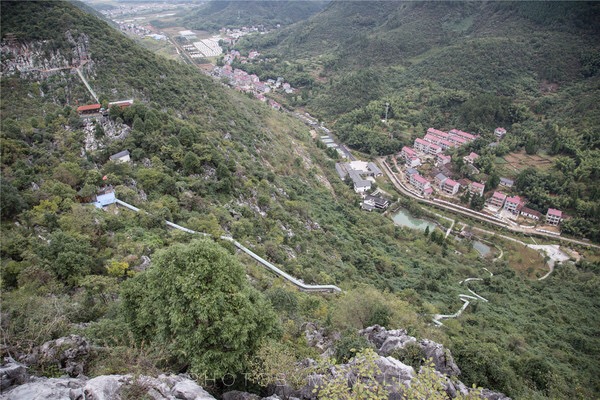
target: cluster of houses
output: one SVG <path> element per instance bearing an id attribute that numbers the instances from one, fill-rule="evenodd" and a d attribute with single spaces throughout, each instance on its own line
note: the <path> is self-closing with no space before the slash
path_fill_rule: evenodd
<path id="1" fill-rule="evenodd" d="M 384 210 L 390 205 L 390 201 L 386 198 L 377 194 L 378 190 L 371 194 L 365 193 L 370 190 L 375 182 L 375 178 L 383 175 L 382 171 L 373 162 L 357 161 L 359 160 L 341 163 L 336 163 L 335 167 L 340 179 L 345 180 L 347 177 L 351 179 L 355 192 L 360 194 L 363 198 L 361 205 L 362 210 L 372 211 L 377 209 Z"/>
<path id="2" fill-rule="evenodd" d="M 335 167 L 340 179 L 344 180 L 348 177 L 352 180 L 354 189 L 356 193 L 362 194 L 371 189 L 372 185 L 375 181 L 375 178 L 383 175 L 382 171 L 372 162 L 360 161 L 350 161 L 352 162 L 336 163 Z"/>
<path id="3" fill-rule="evenodd" d="M 536 222 L 541 220 L 543 215 L 538 211 L 525 207 L 526 201 L 519 196 L 509 196 L 499 191 L 495 191 L 491 197 L 487 201 L 488 205 L 498 210 L 505 210 L 515 216 L 520 216 L 524 218 L 536 221 Z M 561 210 L 550 208 L 546 212 L 545 220 L 548 225 L 557 226 L 564 220 L 564 216 Z"/>
<path id="4" fill-rule="evenodd" d="M 407 167 L 412 168 L 419 167 L 422 163 L 422 158 L 429 156 L 435 157 L 436 165 L 441 166 L 448 164 L 451 160 L 451 156 L 444 154 L 444 151 L 450 148 L 462 146 L 475 140 L 478 136 L 459 130 L 453 129 L 448 132 L 444 132 L 434 128 L 429 128 L 424 138 L 419 138 L 415 139 L 413 147 L 406 146 L 402 148 L 400 155 L 406 163 Z M 478 157 L 474 152 L 471 154 Z"/>
<path id="5" fill-rule="evenodd" d="M 413 147 L 404 146 L 400 152 L 399 157 L 404 160 L 408 169 L 407 176 L 410 184 L 414 186 L 422 196 L 429 197 L 433 192 L 433 187 L 431 182 L 422 176 L 414 169 L 422 164 L 422 159 L 434 157 L 435 165 L 442 169 L 451 162 L 451 156 L 443 153 L 446 149 L 462 146 L 475 140 L 478 136 L 460 130 L 454 129 L 446 132 L 433 128 L 429 128 L 423 139 L 419 138 L 415 139 Z M 454 195 L 460 190 L 460 183 L 449 178 L 440 172 L 435 177 L 435 184 L 442 193 L 449 195 Z M 472 164 L 479 156 L 474 152 L 463 158 L 468 164 Z"/>
<path id="6" fill-rule="evenodd" d="M 225 37 L 224 41 L 229 44 L 234 44 L 240 38 L 246 35 L 259 32 L 262 33 L 267 33 L 268 31 L 262 26 L 255 27 L 257 26 L 245 27 L 238 28 L 223 28 L 220 30 L 220 34 Z"/>

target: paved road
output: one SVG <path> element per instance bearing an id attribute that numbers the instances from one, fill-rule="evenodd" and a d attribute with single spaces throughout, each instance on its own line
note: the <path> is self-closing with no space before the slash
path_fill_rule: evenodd
<path id="1" fill-rule="evenodd" d="M 577 244 L 598 249 L 600 249 L 600 246 L 580 240 L 572 239 L 524 228 L 511 226 L 495 220 L 490 217 L 476 214 L 472 211 L 468 211 L 462 207 L 457 205 L 452 205 L 446 202 L 435 201 L 426 199 L 406 187 L 395 175 L 383 157 L 377 159 L 377 160 L 382 169 L 399 192 L 420 202 L 443 208 L 449 211 L 467 216 L 471 218 L 477 219 L 514 232 L 528 234 L 526 235 L 536 236 Z M 508 239 L 523 243 L 507 236 L 498 235 Z M 496 232 L 484 231 L 493 235 Z"/>

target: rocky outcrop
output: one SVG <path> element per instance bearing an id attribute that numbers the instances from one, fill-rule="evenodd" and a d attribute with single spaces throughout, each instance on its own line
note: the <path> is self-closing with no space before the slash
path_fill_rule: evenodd
<path id="1" fill-rule="evenodd" d="M 71 336 L 61 338 L 44 343 L 43 345 L 34 349 L 28 354 L 18 360 L 28 365 L 42 365 L 47 366 L 52 365 L 56 365 L 59 370 L 64 372 L 73 377 L 83 374 L 86 360 L 90 353 L 91 347 L 88 341 L 83 337 L 76 335 L 69 335 Z"/>
<path id="2" fill-rule="evenodd" d="M 23 365 L 18 363 L 10 357 L 6 359 L 6 363 L 0 366 L 0 394 L 6 390 L 11 387 L 25 383 L 28 379 L 27 368 Z"/>
<path id="3" fill-rule="evenodd" d="M 432 359 L 437 371 L 448 376 L 458 376 L 460 372 L 459 366 L 455 363 L 450 351 L 440 344 L 426 339 L 418 340 L 414 337 L 408 335 L 404 329 L 388 330 L 378 325 L 375 325 L 360 331 L 360 334 L 367 338 L 376 348 L 379 355 L 388 356 L 399 350 L 404 349 L 408 344 L 413 343 L 420 347 L 426 359 Z"/>
<path id="4" fill-rule="evenodd" d="M 5 363 L 0 368 L 0 375 L 2 379 L 2 390 L 0 400 L 119 400 L 124 397 L 131 398 L 150 398 L 156 400 L 214 400 L 216 399 L 195 382 L 184 375 L 161 375 L 157 377 L 122 375 L 108 375 L 100 376 L 90 379 L 81 376 L 77 378 L 48 378 L 30 377 L 27 373 L 25 366 L 10 359 L 5 359 Z"/>

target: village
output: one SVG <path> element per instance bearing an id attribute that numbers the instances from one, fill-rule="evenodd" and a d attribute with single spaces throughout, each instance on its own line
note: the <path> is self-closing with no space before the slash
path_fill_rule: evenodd
<path id="1" fill-rule="evenodd" d="M 476 140 L 479 136 L 455 129 L 446 132 L 430 127 L 423 138 L 416 138 L 412 147 L 405 145 L 395 159 L 401 161 L 402 166 L 397 169 L 397 175 L 401 181 L 408 183 L 414 193 L 425 199 L 432 198 L 434 194 L 440 199 L 453 203 L 459 203 L 459 195 L 471 200 L 474 196 L 480 197 L 483 205 L 483 212 L 512 225 L 519 223 L 531 225 L 546 224 L 546 229 L 538 229 L 543 232 L 558 234 L 558 226 L 566 217 L 561 211 L 550 207 L 545 214 L 527 207 L 527 200 L 517 195 L 513 189 L 514 181 L 501 176 L 499 184 L 502 188 L 498 190 L 486 190 L 486 182 L 471 181 L 464 178 L 452 179 L 453 173 L 449 167 L 453 156 L 444 153 L 449 149 L 458 148 Z M 462 158 L 464 163 L 476 173 L 480 173 L 474 165 L 479 156 L 472 152 Z M 507 134 L 506 129 L 499 127 L 494 130 L 494 134 L 499 141 Z M 421 168 L 426 166 L 431 168 Z"/>

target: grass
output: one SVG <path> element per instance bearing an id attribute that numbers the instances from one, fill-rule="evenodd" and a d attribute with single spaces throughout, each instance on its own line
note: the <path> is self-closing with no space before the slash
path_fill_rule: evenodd
<path id="1" fill-rule="evenodd" d="M 542 171 L 548 171 L 554 164 L 555 157 L 544 154 L 539 154 L 529 155 L 523 150 L 520 151 L 515 153 L 511 153 L 501 158 L 496 158 L 496 165 L 501 175 L 506 176 L 516 176 L 518 173 L 527 168 L 532 167 Z"/>
<path id="2" fill-rule="evenodd" d="M 516 271 L 521 276 L 530 279 L 536 279 L 547 272 L 547 268 L 544 257 L 537 251 L 513 242 L 505 240 L 501 242 L 501 246 L 504 252 L 504 256 L 508 262 L 510 268 Z"/>

